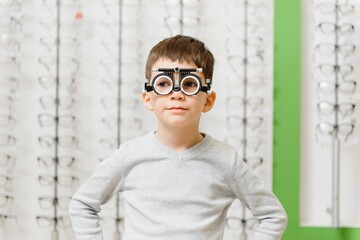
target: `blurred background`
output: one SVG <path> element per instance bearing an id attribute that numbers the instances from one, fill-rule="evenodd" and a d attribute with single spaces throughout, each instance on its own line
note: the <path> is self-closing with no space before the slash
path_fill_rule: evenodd
<path id="1" fill-rule="evenodd" d="M 123 142 L 156 129 L 155 117 L 143 107 L 140 96 L 145 80 L 145 62 L 151 48 L 164 38 L 178 34 L 193 36 L 204 42 L 216 58 L 212 89 L 217 92 L 217 101 L 212 111 L 203 115 L 200 130 L 234 146 L 247 164 L 273 189 L 288 213 L 289 223 L 283 239 L 290 240 L 351 240 L 360 239 L 360 190 L 356 183 L 360 180 L 359 142 L 358 77 L 360 55 L 358 51 L 360 4 L 357 0 L 310 0 L 306 1 L 264 0 L 76 0 L 0 0 L 0 239 L 40 239 L 75 239 L 69 222 L 68 205 L 71 196 L 91 174 L 100 162 L 112 153 Z M 238 200 L 229 208 L 224 240 L 249 240 L 258 223 Z M 122 239 L 124 220 L 121 194 L 104 205 L 100 214 L 105 239 Z"/>

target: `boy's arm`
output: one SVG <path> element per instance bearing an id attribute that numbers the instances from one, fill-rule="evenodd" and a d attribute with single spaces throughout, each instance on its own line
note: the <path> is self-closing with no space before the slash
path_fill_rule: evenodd
<path id="1" fill-rule="evenodd" d="M 277 198 L 270 190 L 266 188 L 265 183 L 251 171 L 242 159 L 237 158 L 236 163 L 233 169 L 232 180 L 232 184 L 233 190 L 236 196 L 252 213 L 254 217 L 258 219 L 260 223 L 255 232 L 250 240 L 280 240 L 287 224 L 287 216 L 283 207 Z"/>
<path id="2" fill-rule="evenodd" d="M 123 172 L 121 164 L 120 150 L 117 150 L 107 159 L 102 162 L 90 178 L 80 187 L 72 198 L 70 204 L 69 209 L 72 226 L 76 236 L 77 240 L 103 240 L 102 231 L 99 225 L 99 219 L 98 212 L 100 212 L 100 206 L 105 203 L 117 192 L 121 190 L 123 183 Z"/>

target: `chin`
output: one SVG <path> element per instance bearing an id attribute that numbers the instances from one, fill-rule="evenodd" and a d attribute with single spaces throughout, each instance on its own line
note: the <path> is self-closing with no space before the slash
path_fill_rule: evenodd
<path id="1" fill-rule="evenodd" d="M 173 127 L 178 128 L 176 127 L 183 128 L 188 128 L 188 127 L 192 128 L 193 124 L 198 125 L 197 123 L 189 121 L 178 120 L 178 121 L 176 120 L 172 120 L 174 121 L 167 121 L 164 125 L 171 127 Z"/>
<path id="2" fill-rule="evenodd" d="M 171 127 L 186 127 L 190 125 L 188 123 L 180 122 L 170 122 L 166 124 Z"/>

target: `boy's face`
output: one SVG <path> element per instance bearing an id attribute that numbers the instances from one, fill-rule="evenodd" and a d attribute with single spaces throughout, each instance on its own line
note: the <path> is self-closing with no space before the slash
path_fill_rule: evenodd
<path id="1" fill-rule="evenodd" d="M 197 95 L 189 96 L 185 95 L 182 91 L 173 91 L 169 94 L 164 96 L 156 94 L 153 90 L 152 92 L 143 93 L 142 97 L 145 107 L 149 110 L 154 112 L 159 123 L 168 126 L 179 127 L 192 126 L 198 126 L 200 118 L 202 112 L 209 112 L 213 106 L 216 96 L 215 91 L 210 94 L 200 91 Z M 177 67 L 182 68 L 196 68 L 201 67 L 192 63 L 180 62 L 176 61 L 174 62 L 168 59 L 160 59 L 154 63 L 153 68 L 173 68 Z M 199 76 L 204 86 L 206 85 L 203 73 L 199 72 L 192 72 Z M 152 80 L 159 72 L 151 72 L 150 84 Z"/>

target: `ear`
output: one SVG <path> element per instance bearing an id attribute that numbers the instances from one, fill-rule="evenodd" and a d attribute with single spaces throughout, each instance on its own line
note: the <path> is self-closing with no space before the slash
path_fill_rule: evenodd
<path id="1" fill-rule="evenodd" d="M 211 93 L 206 95 L 206 101 L 202 111 L 203 112 L 205 113 L 211 110 L 215 102 L 216 98 L 216 94 L 213 90 Z"/>
<path id="2" fill-rule="evenodd" d="M 143 103 L 146 109 L 150 111 L 153 111 L 153 108 L 151 100 L 150 93 L 146 92 L 143 92 L 142 94 L 141 92 Z"/>

